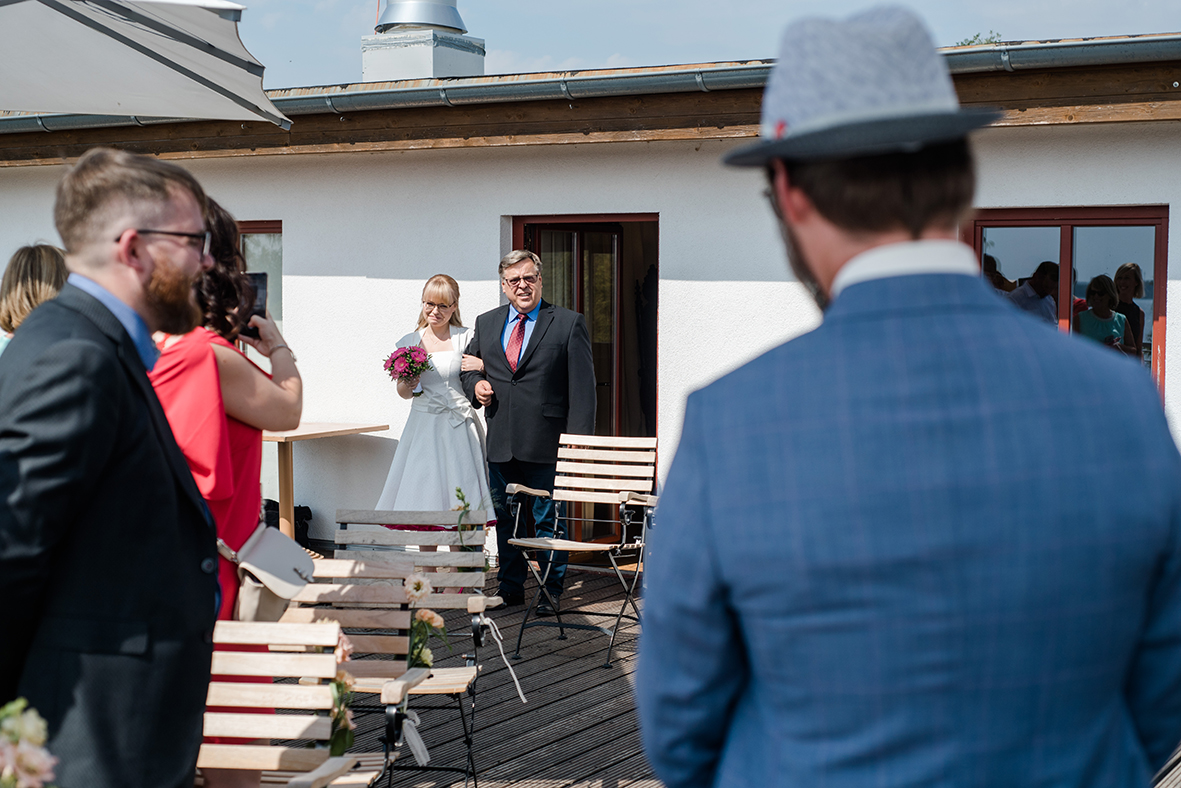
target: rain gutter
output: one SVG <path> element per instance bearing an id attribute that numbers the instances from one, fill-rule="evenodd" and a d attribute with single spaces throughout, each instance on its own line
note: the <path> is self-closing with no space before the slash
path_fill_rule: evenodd
<path id="1" fill-rule="evenodd" d="M 342 90 L 271 96 L 272 102 L 286 116 L 446 106 L 453 107 L 494 103 L 555 100 L 573 100 L 604 97 L 742 89 L 762 89 L 774 62 L 765 61 L 735 66 L 675 68 L 636 72 L 590 73 L 538 78 L 424 80 L 408 86 L 373 90 Z M 1174 61 L 1181 61 L 1181 34 L 1176 35 L 991 45 L 942 51 L 952 75 L 960 74 Z M 42 131 L 58 131 L 183 122 L 187 119 L 47 114 L 0 117 L 0 134 Z"/>

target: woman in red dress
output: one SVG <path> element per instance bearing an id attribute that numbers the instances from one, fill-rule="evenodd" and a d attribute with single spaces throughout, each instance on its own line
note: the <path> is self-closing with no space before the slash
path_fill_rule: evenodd
<path id="1" fill-rule="evenodd" d="M 162 354 L 149 376 L 178 443 L 216 523 L 218 536 L 237 551 L 259 525 L 261 504 L 260 478 L 263 430 L 291 430 L 299 424 L 302 407 L 302 383 L 292 354 L 271 318 L 250 317 L 249 325 L 258 329 L 259 338 L 239 337 L 244 317 L 250 314 L 254 295 L 246 276 L 236 221 L 222 208 L 210 199 L 206 220 L 212 234 L 211 253 L 214 263 L 199 282 L 198 302 L 204 316 L 202 326 L 185 335 L 165 337 Z M 236 566 L 219 556 L 219 576 L 222 598 L 218 619 L 233 619 L 239 586 Z M 254 770 L 203 770 L 205 785 L 214 788 L 259 786 L 260 773 Z M 269 376 L 233 345 L 234 339 L 240 339 L 271 360 L 272 372 Z"/>

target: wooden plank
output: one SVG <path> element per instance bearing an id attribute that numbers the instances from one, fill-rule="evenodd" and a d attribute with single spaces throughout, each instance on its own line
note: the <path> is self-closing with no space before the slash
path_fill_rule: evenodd
<path id="1" fill-rule="evenodd" d="M 655 465 L 642 465 L 606 464 L 584 462 L 558 461 L 556 465 L 556 472 L 563 474 L 574 474 L 650 478 L 655 478 Z"/>
<path id="2" fill-rule="evenodd" d="M 308 623 L 324 621 L 336 621 L 343 627 L 349 628 L 382 629 L 408 629 L 412 612 L 392 609 L 372 610 L 368 609 L 290 608 L 284 614 L 282 621 L 294 623 Z M 287 675 L 313 675 L 306 673 L 295 673 Z"/>
<path id="3" fill-rule="evenodd" d="M 587 449 L 560 447 L 558 454 L 559 459 L 571 459 L 634 463 L 656 462 L 656 452 L 636 451 L 622 451 Z"/>
<path id="4" fill-rule="evenodd" d="M 327 685 L 305 686 L 294 684 L 277 684 L 235 683 L 214 681 L 210 683 L 207 695 L 207 705 L 225 707 L 304 709 L 324 710 L 333 708 L 331 689 Z"/>
<path id="5" fill-rule="evenodd" d="M 1025 109 L 1006 110 L 1001 118 L 992 125 L 1001 126 L 1069 125 L 1087 123 L 1141 122 L 1181 120 L 1181 101 L 1093 105 L 1079 105 L 1056 107 L 1032 107 Z"/>
<path id="6" fill-rule="evenodd" d="M 329 758 L 328 749 L 314 749 L 252 745 L 230 745 L 205 743 L 201 745 L 197 762 L 197 768 L 219 768 L 305 771 L 317 768 Z"/>
<path id="7" fill-rule="evenodd" d="M 293 430 L 279 431 L 263 430 L 263 440 L 268 442 L 287 443 L 305 440 L 334 437 L 338 437 L 363 433 L 385 431 L 389 429 L 389 424 L 361 424 L 326 422 L 309 422 L 301 424 Z"/>
<path id="8" fill-rule="evenodd" d="M 460 531 L 414 531 L 392 530 L 379 525 L 350 525 L 349 529 L 335 531 L 334 538 L 336 544 L 372 544 L 394 546 L 431 546 L 435 545 L 482 546 L 486 540 L 486 529 L 482 527 Z"/>
<path id="9" fill-rule="evenodd" d="M 394 584 L 389 584 L 332 584 L 312 583 L 305 586 L 291 601 L 306 604 L 333 604 L 337 603 L 370 604 L 380 603 L 391 604 L 405 604 L 407 600 L 404 586 L 400 583 Z"/>
<path id="10" fill-rule="evenodd" d="M 560 437 L 560 445 L 626 448 L 635 448 L 655 450 L 657 445 L 657 437 L 633 437 L 563 434 Z"/>
<path id="11" fill-rule="evenodd" d="M 535 539 L 511 539 L 510 543 L 523 549 L 532 550 L 541 550 L 545 551 L 552 550 L 582 552 L 608 551 L 619 546 L 617 543 L 578 542 L 570 540 L 539 538 Z"/>
<path id="12" fill-rule="evenodd" d="M 214 651 L 212 658 L 212 673 L 216 675 L 273 676 L 331 678 L 336 675 L 337 665 L 335 655 L 331 653 L 323 654 L 295 654 L 234 652 Z"/>
<path id="13" fill-rule="evenodd" d="M 556 476 L 555 481 L 555 497 L 557 493 L 557 488 L 625 491 L 650 492 L 652 488 L 652 479 L 640 480 L 589 478 L 565 476 Z"/>
<path id="14" fill-rule="evenodd" d="M 339 640 L 340 630 L 330 624 L 312 626 L 270 622 L 253 622 L 217 621 L 214 630 L 214 644 L 294 645 L 327 646 L 335 647 Z"/>
<path id="15" fill-rule="evenodd" d="M 366 510 L 337 509 L 336 514 L 336 522 L 350 524 L 350 530 L 353 524 L 388 525 L 406 524 L 411 525 L 434 525 L 455 528 L 458 523 L 460 510 L 412 511 Z M 464 519 L 464 524 L 483 525 L 489 520 L 488 511 L 472 509 L 468 512 Z"/>
<path id="16" fill-rule="evenodd" d="M 377 635 L 349 635 L 349 639 L 353 643 L 355 654 L 382 654 L 407 655 L 409 648 L 409 636 Z"/>
<path id="17" fill-rule="evenodd" d="M 288 788 L 323 788 L 355 767 L 359 759 L 353 756 L 332 757 L 319 767 L 305 774 L 294 777 L 288 784 Z"/>
<path id="18" fill-rule="evenodd" d="M 331 733 L 331 721 L 329 717 L 288 714 L 262 714 L 205 712 L 203 731 L 205 736 L 223 736 L 256 739 L 260 738 L 293 740 L 304 739 L 327 740 Z"/>
<path id="19" fill-rule="evenodd" d="M 402 556 L 407 554 L 401 553 L 378 553 L 374 551 L 349 551 L 347 559 L 314 559 L 314 578 L 335 579 L 355 578 L 364 579 L 403 579 L 413 571 L 413 560 L 393 559 L 386 556 Z"/>
<path id="20" fill-rule="evenodd" d="M 442 552 L 383 552 L 381 560 L 388 565 L 401 564 L 403 571 L 407 568 L 428 567 L 446 566 L 483 569 L 485 565 L 485 558 L 482 552 L 462 552 L 458 553 Z M 377 551 L 353 550 L 335 550 L 334 557 L 338 559 L 355 560 L 372 563 L 367 556 Z M 386 555 L 398 556 L 394 559 L 384 559 Z"/>

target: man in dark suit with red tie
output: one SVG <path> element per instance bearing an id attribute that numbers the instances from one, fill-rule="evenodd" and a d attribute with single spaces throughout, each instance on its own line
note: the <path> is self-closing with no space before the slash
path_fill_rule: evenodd
<path id="1" fill-rule="evenodd" d="M 486 407 L 490 485 L 497 522 L 500 594 L 507 604 L 522 604 L 526 571 L 523 554 L 508 542 L 515 526 L 507 508 L 505 487 L 513 483 L 552 492 L 560 434 L 593 434 L 595 419 L 595 382 L 589 334 L 583 315 L 542 300 L 541 260 L 532 252 L 516 250 L 499 261 L 501 287 L 509 303 L 477 317 L 474 336 L 466 352 L 484 360 L 484 371 L 463 372 L 463 389 L 475 407 Z M 538 537 L 565 536 L 552 498 L 534 499 L 533 514 Z M 556 553 L 546 580 L 546 589 L 556 604 L 562 592 L 566 565 L 564 553 Z M 548 599 L 538 605 L 540 615 L 553 613 Z"/>

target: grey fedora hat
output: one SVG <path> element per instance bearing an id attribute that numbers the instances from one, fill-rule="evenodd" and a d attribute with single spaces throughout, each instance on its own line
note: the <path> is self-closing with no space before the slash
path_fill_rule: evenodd
<path id="1" fill-rule="evenodd" d="M 921 20 L 906 8 L 890 6 L 870 9 L 844 20 L 810 18 L 791 23 L 784 32 L 779 58 L 767 82 L 763 100 L 759 142 L 737 149 L 724 157 L 725 163 L 738 166 L 764 166 L 770 159 L 807 160 L 842 158 L 921 149 L 926 144 L 957 139 L 1001 116 L 995 109 L 961 109 L 949 73 Z"/>

